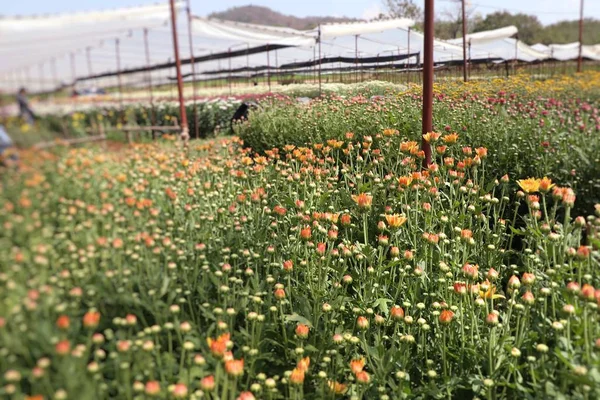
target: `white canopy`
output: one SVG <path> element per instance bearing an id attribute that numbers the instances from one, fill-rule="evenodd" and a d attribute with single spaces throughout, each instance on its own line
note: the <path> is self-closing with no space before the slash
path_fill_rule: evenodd
<path id="1" fill-rule="evenodd" d="M 311 35 L 294 29 L 273 27 L 251 24 L 246 24 L 214 19 L 207 19 L 198 17 L 194 17 L 192 24 L 193 33 L 199 36 L 230 40 L 245 44 L 261 44 L 295 46 L 313 46 L 315 43 L 315 38 Z"/>
<path id="2" fill-rule="evenodd" d="M 394 19 L 366 22 L 342 23 L 320 25 L 322 26 L 316 30 L 311 31 L 315 32 L 320 29 L 322 39 L 328 39 L 343 36 L 358 35 L 382 32 L 395 29 L 407 29 L 414 26 L 415 22 L 414 20 L 403 18 Z"/>
<path id="3" fill-rule="evenodd" d="M 467 40 L 469 44 L 469 58 L 472 60 L 485 59 L 487 53 L 487 58 L 497 58 L 503 60 L 517 60 L 526 62 L 530 62 L 547 59 L 548 57 L 544 52 L 535 49 L 521 41 L 511 37 L 518 33 L 518 29 L 514 26 L 508 26 L 503 28 L 487 31 L 479 32 L 467 35 Z M 448 40 L 448 42 L 462 47 L 462 37 L 456 39 Z"/>
<path id="4" fill-rule="evenodd" d="M 576 60 L 579 56 L 579 42 L 572 42 L 574 43 L 562 44 L 554 44 L 546 45 L 539 43 L 531 47 L 543 53 L 549 58 L 561 61 Z M 600 44 L 598 45 L 582 45 L 582 57 L 589 60 L 600 61 Z"/>
<path id="5" fill-rule="evenodd" d="M 468 34 L 466 35 L 467 41 L 473 44 L 482 43 L 490 41 L 499 40 L 512 37 L 518 33 L 517 27 L 513 26 L 508 26 L 502 28 Z M 460 39 L 450 40 L 450 42 L 458 44 L 457 41 L 463 42 L 461 37 Z"/>

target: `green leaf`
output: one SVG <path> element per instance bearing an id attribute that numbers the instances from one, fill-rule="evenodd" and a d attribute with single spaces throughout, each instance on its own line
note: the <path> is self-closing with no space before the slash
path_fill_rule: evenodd
<path id="1" fill-rule="evenodd" d="M 383 314 L 388 314 L 389 311 L 388 304 L 392 302 L 390 299 L 383 298 L 379 298 L 373 303 L 373 307 L 375 308 L 379 308 Z"/>
<path id="2" fill-rule="evenodd" d="M 311 322 L 306 318 L 295 313 L 290 315 L 289 314 L 285 315 L 285 321 L 286 323 L 291 322 L 295 322 L 299 323 L 304 324 L 312 328 L 313 326 Z"/>

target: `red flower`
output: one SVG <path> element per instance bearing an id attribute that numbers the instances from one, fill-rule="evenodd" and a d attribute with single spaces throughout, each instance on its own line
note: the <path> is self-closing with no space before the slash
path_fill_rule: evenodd
<path id="1" fill-rule="evenodd" d="M 98 326 L 100 318 L 100 312 L 90 311 L 83 316 L 83 326 L 87 328 L 94 328 Z"/>
<path id="2" fill-rule="evenodd" d="M 298 324 L 295 330 L 296 335 L 300 338 L 302 339 L 306 339 L 308 336 L 310 329 L 307 325 L 303 324 Z"/>
<path id="3" fill-rule="evenodd" d="M 450 310 L 444 310 L 440 313 L 439 318 L 440 323 L 444 324 L 448 324 L 451 323 L 454 317 L 455 313 Z"/>
<path id="4" fill-rule="evenodd" d="M 60 315 L 56 322 L 56 326 L 60 329 L 64 330 L 68 329 L 70 325 L 70 321 L 69 317 L 65 315 Z"/>

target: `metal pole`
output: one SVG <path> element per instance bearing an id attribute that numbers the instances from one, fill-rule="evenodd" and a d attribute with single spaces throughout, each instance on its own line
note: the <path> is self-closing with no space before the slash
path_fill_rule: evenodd
<path id="1" fill-rule="evenodd" d="M 465 0 L 462 0 L 462 20 L 463 42 L 463 76 L 464 82 L 467 82 L 468 78 L 467 73 L 467 55 L 466 42 L 467 28 L 467 24 L 465 8 Z"/>
<path id="2" fill-rule="evenodd" d="M 318 31 L 318 35 L 319 55 L 319 67 L 318 71 L 319 91 L 319 95 L 323 94 L 322 93 L 322 81 L 321 72 L 322 66 L 321 45 L 322 39 L 321 30 L 321 26 L 319 23 Z"/>
<path id="3" fill-rule="evenodd" d="M 197 106 L 196 99 L 197 95 L 196 88 L 196 76 L 195 63 L 193 49 L 192 24 L 193 18 L 192 19 L 190 0 L 187 0 L 187 6 L 188 28 L 188 34 L 190 53 L 192 80 L 193 104 L 193 110 L 194 132 L 196 138 L 200 137 L 199 136 L 199 129 L 197 115 Z"/>
<path id="4" fill-rule="evenodd" d="M 119 95 L 119 106 L 122 111 L 123 107 L 123 92 L 121 75 L 120 70 L 121 72 L 120 51 L 120 40 L 117 38 L 115 41 L 116 60 L 117 70 L 117 76 Z"/>
<path id="5" fill-rule="evenodd" d="M 180 122 L 182 131 L 181 134 L 181 138 L 186 144 L 189 139 L 189 132 L 186 112 L 183 93 L 183 83 L 181 71 L 181 64 L 179 54 L 176 21 L 176 16 L 174 0 L 170 0 L 171 21 L 173 41 L 174 53 L 177 77 L 178 95 L 181 115 Z"/>
<path id="6" fill-rule="evenodd" d="M 148 85 L 149 95 L 149 100 L 151 108 L 151 121 L 152 125 L 155 125 L 155 117 L 153 101 L 153 92 L 152 77 L 152 73 L 150 67 L 151 62 L 150 60 L 150 56 L 148 38 L 148 29 L 144 27 L 144 41 L 145 53 L 147 72 Z"/>
<path id="7" fill-rule="evenodd" d="M 425 34 L 424 38 L 423 81 L 423 102 L 422 125 L 422 134 L 424 135 L 432 131 L 433 90 L 433 51 L 434 29 L 434 0 L 425 0 L 425 21 L 424 26 Z M 431 145 L 423 137 L 421 143 L 421 147 L 425 154 L 423 161 L 423 167 L 428 167 L 431 163 Z"/>
<path id="8" fill-rule="evenodd" d="M 269 50 L 269 46 L 268 42 L 266 46 L 267 54 L 267 74 L 268 88 L 269 92 L 271 92 L 271 88 L 270 71 L 270 55 Z"/>
<path id="9" fill-rule="evenodd" d="M 584 11 L 583 13 L 584 7 L 584 0 L 581 0 L 580 5 L 580 9 L 579 30 L 579 50 L 577 68 L 577 72 L 581 72 L 582 70 L 582 61 L 583 61 L 582 57 L 583 35 L 583 21 Z"/>

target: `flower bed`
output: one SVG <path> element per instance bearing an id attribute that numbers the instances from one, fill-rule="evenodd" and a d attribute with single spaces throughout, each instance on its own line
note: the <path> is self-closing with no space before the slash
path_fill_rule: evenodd
<path id="1" fill-rule="evenodd" d="M 572 214 L 576 193 L 547 179 L 520 179 L 518 193 L 511 184 L 517 176 L 492 177 L 489 163 L 493 149 L 467 146 L 461 134 L 428 135 L 434 149 L 434 164 L 422 171 L 419 144 L 397 130 L 372 128 L 371 135 L 345 135 L 305 147 L 287 145 L 260 155 L 243 149 L 237 139 L 215 140 L 197 145 L 186 154 L 169 142 L 143 145 L 110 154 L 99 149 L 70 150 L 44 160 L 44 152 L 20 171 L 5 174 L 1 205 L 0 344 L 1 396 L 9 398 L 119 398 L 322 399 L 345 398 L 596 398 L 600 396 L 598 305 L 600 301 L 598 215 L 585 218 Z M 523 249 L 514 250 L 517 237 Z"/>

